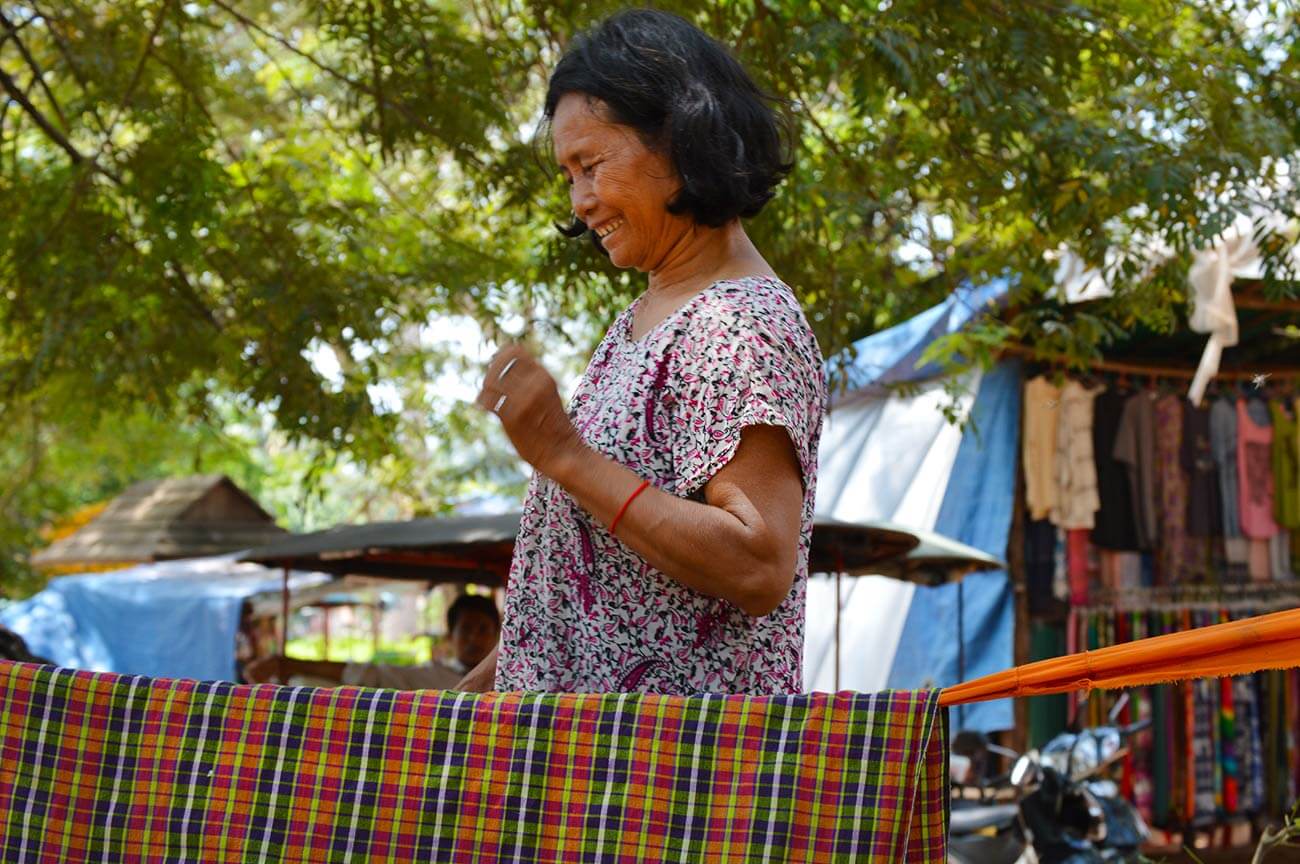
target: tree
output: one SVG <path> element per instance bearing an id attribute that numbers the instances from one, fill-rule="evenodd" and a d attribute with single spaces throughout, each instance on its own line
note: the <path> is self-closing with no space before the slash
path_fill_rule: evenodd
<path id="1" fill-rule="evenodd" d="M 145 0 L 0 3 L 0 199 L 7 205 L 0 240 L 0 449 L 18 454 L 29 419 L 67 434 L 87 416 L 203 419 L 223 404 L 269 413 L 286 439 L 367 465 L 400 464 L 437 430 L 450 449 L 483 442 L 491 427 L 469 410 L 445 405 L 431 418 L 429 384 L 454 357 L 429 345 L 423 325 L 445 314 L 467 314 L 494 336 L 504 318 L 580 358 L 641 282 L 611 269 L 588 244 L 563 241 L 551 226 L 568 212 L 566 194 L 534 136 L 546 74 L 572 33 L 615 5 L 496 0 L 438 3 L 408 0 Z M 1288 3 L 1222 4 L 1138 0 L 828 4 L 782 0 L 715 0 L 706 4 L 667 3 L 734 47 L 764 86 L 788 101 L 799 128 L 797 169 L 751 230 L 774 265 L 800 293 L 826 353 L 915 312 L 963 281 L 1014 272 L 1020 315 L 956 340 L 952 354 L 976 361 L 1014 338 L 1085 356 L 1112 333 L 1135 322 L 1166 329 L 1181 317 L 1186 259 L 1265 188 L 1276 206 L 1295 209 L 1300 93 L 1295 11 Z M 1095 263 L 1112 253 L 1118 294 L 1092 313 L 1048 326 L 1036 301 L 1051 285 L 1050 254 L 1065 244 Z M 425 499 L 446 503 L 449 491 L 438 472 L 415 470 Z M 1140 250 L 1155 242 L 1175 252 L 1165 265 L 1143 274 Z M 339 377 L 326 378 L 311 359 L 326 351 L 339 358 Z M 1294 295 L 1293 273 L 1275 270 L 1271 290 Z M 1274 261 L 1280 261 L 1286 237 L 1263 238 Z M 504 457 L 488 448 L 481 456 L 500 473 Z M 397 400 L 376 397 L 376 382 L 386 382 Z"/>

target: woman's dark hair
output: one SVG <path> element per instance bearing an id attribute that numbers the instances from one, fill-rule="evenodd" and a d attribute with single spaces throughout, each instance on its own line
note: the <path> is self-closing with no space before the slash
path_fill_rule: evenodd
<path id="1" fill-rule="evenodd" d="M 774 188 L 791 169 L 792 126 L 781 101 L 763 92 L 726 48 L 681 17 L 656 10 L 638 9 L 619 12 L 573 40 L 550 77 L 544 111 L 546 122 L 552 120 L 561 97 L 576 92 L 601 100 L 609 107 L 612 121 L 634 128 L 650 148 L 665 148 L 684 185 L 667 207 L 674 214 L 687 213 L 704 226 L 718 227 L 735 218 L 755 216 L 773 196 Z M 580 236 L 587 228 L 579 219 L 562 232 L 569 236 Z"/>
<path id="2" fill-rule="evenodd" d="M 449 633 L 455 629 L 457 622 L 464 614 L 474 612 L 490 617 L 499 629 L 500 625 L 500 614 L 494 601 L 489 597 L 484 595 L 462 594 L 451 604 L 447 611 L 447 629 Z"/>

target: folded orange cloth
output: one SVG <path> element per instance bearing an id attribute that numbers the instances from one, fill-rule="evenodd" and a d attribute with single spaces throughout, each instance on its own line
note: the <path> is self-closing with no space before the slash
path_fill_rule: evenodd
<path id="1" fill-rule="evenodd" d="M 956 705 L 1007 697 L 1042 695 L 1086 689 L 1113 689 L 1208 677 L 1223 677 L 1250 673 L 1261 670 L 1300 667 L 1300 608 L 1151 638 L 1023 665 L 942 690 L 940 705 Z"/>

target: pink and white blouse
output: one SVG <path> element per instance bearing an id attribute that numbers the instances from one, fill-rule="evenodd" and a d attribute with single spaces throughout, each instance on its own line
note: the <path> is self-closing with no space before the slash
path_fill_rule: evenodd
<path id="1" fill-rule="evenodd" d="M 496 676 L 497 690 L 588 692 L 729 693 L 788 693 L 801 692 L 806 580 L 814 503 L 818 445 L 826 403 L 821 351 L 797 301 L 786 284 L 766 276 L 716 282 L 693 297 L 637 341 L 630 334 L 635 303 L 618 317 L 596 350 L 572 398 L 569 413 L 587 444 L 671 494 L 703 501 L 703 486 L 735 455 L 743 428 L 759 424 L 785 427 L 797 451 L 805 487 L 796 571 L 790 593 L 774 612 L 753 619 L 727 601 L 701 594 L 656 571 L 585 511 L 555 481 L 536 473 L 528 489 L 510 574 Z"/>

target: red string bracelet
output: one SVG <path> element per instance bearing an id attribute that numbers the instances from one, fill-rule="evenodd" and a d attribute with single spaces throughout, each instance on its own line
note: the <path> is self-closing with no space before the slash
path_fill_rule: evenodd
<path id="1" fill-rule="evenodd" d="M 611 524 L 610 529 L 610 534 L 613 535 L 617 525 L 634 499 L 644 491 L 650 484 L 650 480 L 643 480 L 642 482 L 624 503 Z"/>

